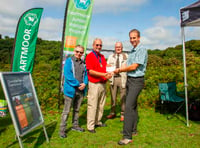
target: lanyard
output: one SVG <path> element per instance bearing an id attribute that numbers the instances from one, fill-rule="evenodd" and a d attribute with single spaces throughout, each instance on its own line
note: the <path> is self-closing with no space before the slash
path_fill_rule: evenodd
<path id="1" fill-rule="evenodd" d="M 93 49 L 92 51 L 96 57 L 99 61 L 100 65 L 102 63 L 101 58 L 101 57 L 97 55 L 97 54 Z M 98 59 L 98 57 L 99 57 L 99 58 Z"/>

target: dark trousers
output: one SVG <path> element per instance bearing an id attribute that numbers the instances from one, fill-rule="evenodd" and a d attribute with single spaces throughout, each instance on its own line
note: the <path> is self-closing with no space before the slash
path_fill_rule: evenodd
<path id="1" fill-rule="evenodd" d="M 128 77 L 127 80 L 127 85 L 126 83 L 127 91 L 126 101 L 125 108 L 124 122 L 123 133 L 123 137 L 127 139 L 132 139 L 132 132 L 136 132 L 137 130 L 138 113 L 137 108 L 137 102 L 138 96 L 143 88 L 144 86 L 144 77 L 138 77 L 136 78 L 132 77 Z"/>

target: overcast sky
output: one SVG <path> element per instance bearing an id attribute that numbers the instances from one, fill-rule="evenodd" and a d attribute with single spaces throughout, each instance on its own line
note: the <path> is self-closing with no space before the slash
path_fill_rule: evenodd
<path id="1" fill-rule="evenodd" d="M 97 37 L 102 38 L 103 42 L 103 48 L 113 50 L 116 41 L 120 41 L 124 44 L 124 49 L 127 50 L 131 48 L 129 41 L 128 34 L 129 30 L 135 28 L 141 31 L 141 40 L 145 46 L 149 49 L 164 49 L 168 47 L 173 47 L 176 45 L 181 44 L 180 27 L 180 16 L 179 12 L 180 8 L 184 7 L 193 3 L 198 0 L 94 0 L 93 14 L 91 20 L 89 36 L 88 47 L 91 48 L 93 39 Z M 36 7 L 40 7 L 44 8 L 39 30 L 38 35 L 41 38 L 45 40 L 62 40 L 62 34 L 63 24 L 65 9 L 67 0 L 0 0 L 0 32 L 3 36 L 7 36 L 14 37 L 18 20 L 22 13 L 28 9 Z M 200 28 L 196 27 L 192 28 L 186 28 L 186 40 L 196 39 L 200 39 Z"/>

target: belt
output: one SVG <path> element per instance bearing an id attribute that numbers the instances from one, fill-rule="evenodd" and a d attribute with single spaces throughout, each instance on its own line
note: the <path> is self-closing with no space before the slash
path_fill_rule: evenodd
<path id="1" fill-rule="evenodd" d="M 134 78 L 135 79 L 140 78 L 144 78 L 144 76 L 133 77 L 131 76 L 126 76 L 129 78 Z"/>
<path id="2" fill-rule="evenodd" d="M 119 75 L 114 75 L 115 78 L 120 77 L 122 76 Z"/>

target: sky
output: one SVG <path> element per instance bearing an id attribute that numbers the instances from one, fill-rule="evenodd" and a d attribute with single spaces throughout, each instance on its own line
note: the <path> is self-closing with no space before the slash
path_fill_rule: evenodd
<path id="1" fill-rule="evenodd" d="M 187 6 L 197 1 L 198 0 L 94 0 L 93 11 L 90 26 L 88 45 L 88 48 L 92 48 L 92 43 L 95 38 L 101 38 L 103 42 L 103 49 L 115 50 L 114 49 L 115 42 L 120 41 L 123 43 L 124 50 L 129 50 L 132 48 L 130 43 L 128 34 L 131 29 L 138 29 L 141 33 L 141 43 L 148 49 L 158 49 L 163 50 L 169 47 L 174 47 L 181 44 L 180 14 L 179 12 L 180 8 Z M 23 12 L 34 7 L 40 7 L 44 8 L 38 33 L 38 36 L 44 40 L 50 40 L 61 41 L 62 37 L 63 25 L 65 9 L 67 0 L 0 0 L 0 33 L 3 37 L 7 36 L 11 37 L 15 37 L 16 27 L 19 19 Z M 200 39 L 200 27 L 185 27 L 185 33 L 186 41 L 193 39 Z"/>

